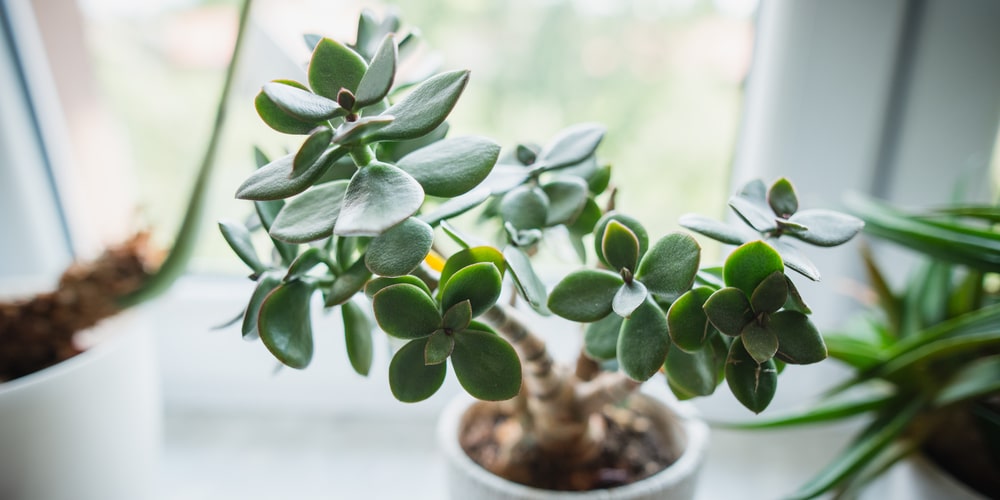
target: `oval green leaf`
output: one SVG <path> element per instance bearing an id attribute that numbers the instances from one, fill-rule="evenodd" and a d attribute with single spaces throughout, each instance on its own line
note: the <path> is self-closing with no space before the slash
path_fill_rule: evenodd
<path id="1" fill-rule="evenodd" d="M 373 359 L 373 347 L 372 332 L 373 326 L 370 319 L 361 308 L 354 303 L 349 301 L 343 304 L 341 308 L 342 317 L 345 330 L 345 342 L 349 361 L 354 371 L 360 375 L 365 376 L 369 374 Z"/>
<path id="2" fill-rule="evenodd" d="M 609 267 L 613 267 L 604 258 L 602 244 L 607 225 L 612 221 L 619 222 L 628 228 L 635 236 L 639 244 L 639 258 L 641 259 L 648 249 L 649 240 L 647 231 L 637 219 L 627 215 L 615 212 L 608 212 L 602 216 L 595 226 L 593 233 L 595 237 L 594 242 L 595 253 L 602 263 Z"/>
<path id="3" fill-rule="evenodd" d="M 790 217 L 798 211 L 798 200 L 793 185 L 785 178 L 779 178 L 769 189 L 767 195 L 767 201 L 773 212 L 781 218 L 786 219 Z"/>
<path id="4" fill-rule="evenodd" d="M 346 110 L 340 107 L 336 101 L 310 92 L 301 83 L 285 80 L 277 80 L 263 84 L 262 93 L 282 110 L 293 118 L 305 124 L 316 124 L 346 114 Z"/>
<path id="5" fill-rule="evenodd" d="M 781 311 L 770 316 L 769 329 L 775 333 L 778 343 L 776 358 L 790 364 L 810 364 L 825 360 L 828 354 L 826 345 L 819 331 L 806 315 L 796 311 Z"/>
<path id="6" fill-rule="evenodd" d="M 341 304 L 351 299 L 352 297 L 363 289 L 366 283 L 371 277 L 371 273 L 361 258 L 357 260 L 353 265 L 335 279 L 327 294 L 325 301 L 325 306 L 330 307 Z"/>
<path id="7" fill-rule="evenodd" d="M 255 108 L 259 116 L 266 125 L 279 132 L 289 134 L 303 135 L 307 134 L 315 128 L 319 121 L 304 121 L 294 117 L 283 109 L 269 97 L 265 91 L 261 90 L 257 95 L 254 102 Z M 305 93 L 309 93 L 300 83 L 289 81 L 274 81 L 273 83 L 300 90 Z"/>
<path id="8" fill-rule="evenodd" d="M 409 342 L 397 351 L 390 363 L 389 370 L 389 381 L 391 392 L 398 401 L 410 403 L 422 401 L 432 396 L 442 386 L 448 369 L 444 363 L 429 365 L 425 363 L 425 352 L 428 339 L 418 339 Z"/>
<path id="9" fill-rule="evenodd" d="M 544 315 L 551 314 L 546 305 L 546 292 L 545 285 L 537 275 L 528 256 L 519 247 L 509 246 L 504 249 L 503 254 L 508 270 L 516 289 L 522 298 L 538 313 Z"/>
<path id="10" fill-rule="evenodd" d="M 728 287 L 714 292 L 705 303 L 704 310 L 711 324 L 721 332 L 730 336 L 740 336 L 744 327 L 754 319 L 754 314 L 750 302 L 742 291 L 736 288 Z"/>
<path id="11" fill-rule="evenodd" d="M 504 195 L 500 203 L 499 212 L 504 221 L 510 224 L 517 229 L 539 229 L 544 228 L 548 217 L 549 201 L 544 192 L 539 187 L 528 185 L 522 185 L 511 190 Z"/>
<path id="12" fill-rule="evenodd" d="M 636 309 L 630 317 L 624 320 L 618 340 L 617 349 L 617 355 L 621 368 L 626 375 L 637 381 L 645 381 L 654 375 L 665 362 L 670 345 L 667 322 L 663 311 L 653 302 L 650 297 Z"/>
<path id="13" fill-rule="evenodd" d="M 542 189 L 549 200 L 549 207 L 547 215 L 546 226 L 554 226 L 560 224 L 570 224 L 581 214 L 587 202 L 589 195 L 588 185 L 583 179 L 567 176 L 558 178 L 543 185 Z"/>
<path id="14" fill-rule="evenodd" d="M 432 294 L 430 289 L 427 284 L 417 277 L 410 275 L 405 276 L 391 277 L 378 277 L 371 280 L 366 283 L 364 288 L 365 294 L 368 298 L 372 298 L 376 293 L 382 289 L 395 284 L 409 284 L 417 287 L 424 291 L 429 298 Z"/>
<path id="15" fill-rule="evenodd" d="M 392 165 L 377 162 L 360 169 L 351 180 L 346 192 L 342 208 L 334 229 L 334 234 L 341 236 L 377 236 L 387 229 L 398 224 L 415 213 L 423 202 L 424 194 L 419 184 L 407 173 Z"/>
<path id="16" fill-rule="evenodd" d="M 712 394 L 720 381 L 715 350 L 711 348 L 706 348 L 693 352 L 686 352 L 681 349 L 670 349 L 664 365 L 670 388 L 683 399 L 688 399 Z"/>
<path id="17" fill-rule="evenodd" d="M 439 288 L 444 288 L 453 275 L 458 271 L 473 264 L 488 262 L 493 264 L 498 269 L 505 269 L 505 258 L 497 249 L 489 246 L 479 246 L 464 249 L 450 256 L 443 267 L 439 281 Z"/>
<path id="18" fill-rule="evenodd" d="M 294 158 L 293 163 L 292 175 L 299 175 L 318 161 L 329 145 L 333 135 L 333 131 L 329 127 L 321 126 L 314 130 L 306 139 L 300 147 Z"/>
<path id="19" fill-rule="evenodd" d="M 502 276 L 497 266 L 489 262 L 484 262 L 467 266 L 454 273 L 448 281 L 439 291 L 443 310 L 447 310 L 459 303 L 467 300 L 471 303 L 472 317 L 480 316 L 495 304 L 501 293 L 502 281 Z"/>
<path id="20" fill-rule="evenodd" d="M 331 236 L 341 211 L 342 204 L 348 187 L 348 180 L 326 183 L 315 187 L 290 200 L 280 211 L 274 221 L 269 232 L 271 236 L 280 240 L 292 243 L 305 243 L 322 239 Z"/>
<path id="21" fill-rule="evenodd" d="M 220 221 L 218 224 L 223 237 L 234 252 L 254 273 L 261 273 L 267 268 L 260 260 L 252 243 L 249 230 L 242 224 L 230 221 Z"/>
<path id="22" fill-rule="evenodd" d="M 455 343 L 454 337 L 443 330 L 437 330 L 428 338 L 424 353 L 424 361 L 426 365 L 434 365 L 442 363 L 450 356 L 454 349 Z"/>
<path id="23" fill-rule="evenodd" d="M 396 284 L 384 288 L 375 294 L 372 300 L 376 321 L 381 329 L 391 336 L 404 339 L 414 339 L 428 336 L 440 327 L 442 323 L 442 317 L 437 305 L 423 290 L 416 286 L 408 284 Z"/>
<path id="24" fill-rule="evenodd" d="M 310 302 L 315 287 L 305 281 L 297 280 L 279 285 L 264 299 L 259 312 L 258 323 L 259 335 L 267 349 L 282 363 L 290 367 L 300 369 L 305 368 L 310 363 L 314 350 L 310 311 Z"/>
<path id="25" fill-rule="evenodd" d="M 421 185 L 427 195 L 451 198 L 464 194 L 480 184 L 490 173 L 495 165 L 500 152 L 500 146 L 491 140 L 483 137 L 467 136 L 442 140 L 412 152 L 398 161 L 398 167 L 412 175 Z"/>
<path id="26" fill-rule="evenodd" d="M 251 296 L 244 314 L 241 328 L 243 338 L 250 340 L 259 338 L 259 328 L 258 323 L 260 308 L 267 296 L 282 283 L 282 274 L 274 270 L 274 272 L 265 272 L 257 279 L 255 288 Z"/>
<path id="27" fill-rule="evenodd" d="M 762 241 L 754 241 L 740 246 L 732 252 L 726 260 L 723 272 L 724 280 L 727 286 L 737 288 L 743 291 L 746 296 L 750 297 L 759 284 L 774 272 L 784 272 L 784 267 L 781 255 L 769 245 Z"/>
<path id="28" fill-rule="evenodd" d="M 621 328 L 624 318 L 616 314 L 610 314 L 604 318 L 590 324 L 585 328 L 584 347 L 586 354 L 592 358 L 603 361 L 617 358 L 617 344 Z"/>
<path id="29" fill-rule="evenodd" d="M 302 278 L 311 270 L 316 266 L 324 262 L 324 258 L 323 251 L 319 248 L 311 247 L 297 256 L 289 266 L 285 275 L 282 280 L 287 282 Z"/>
<path id="30" fill-rule="evenodd" d="M 754 321 L 745 326 L 741 335 L 741 340 L 746 350 L 757 363 L 761 364 L 773 358 L 778 349 L 778 339 L 774 332 L 771 330 L 770 325 L 763 326 Z"/>
<path id="31" fill-rule="evenodd" d="M 630 283 L 626 282 L 618 290 L 612 300 L 612 308 L 617 315 L 628 318 L 633 312 L 637 308 L 644 302 L 648 295 L 646 287 L 640 281 L 633 281 Z"/>
<path id="32" fill-rule="evenodd" d="M 667 319 L 670 337 L 676 346 L 687 352 L 696 352 L 701 350 L 715 329 L 709 321 L 704 309 L 704 305 L 714 292 L 710 287 L 700 287 L 691 290 L 681 296 L 672 303 L 667 313 Z"/>
<path id="33" fill-rule="evenodd" d="M 693 237 L 686 234 L 677 232 L 669 234 L 660 239 L 646 254 L 639 264 L 636 277 L 643 282 L 652 294 L 658 299 L 665 302 L 671 302 L 690 289 L 694 282 L 700 261 L 700 247 Z"/>
<path id="34" fill-rule="evenodd" d="M 864 226 L 864 222 L 857 218 L 840 212 L 822 209 L 811 209 L 799 212 L 791 217 L 789 221 L 809 227 L 808 230 L 792 233 L 791 236 L 812 244 L 825 247 L 837 246 L 846 242 L 855 236 Z"/>
<path id="35" fill-rule="evenodd" d="M 472 309 L 470 301 L 465 300 L 449 308 L 443 316 L 442 326 L 446 330 L 453 332 L 457 332 L 468 328 L 472 319 Z"/>
<path id="36" fill-rule="evenodd" d="M 367 65 L 361 56 L 349 48 L 334 40 L 324 37 L 314 48 L 308 68 L 308 83 L 315 93 L 328 98 L 336 100 L 341 89 L 348 89 L 352 94 L 356 92 L 358 85 L 367 69 Z"/>
<path id="37" fill-rule="evenodd" d="M 624 283 L 620 275 L 607 271 L 586 269 L 571 273 L 556 285 L 549 295 L 548 306 L 553 313 L 570 320 L 580 322 L 593 322 L 603 318 L 612 312 L 612 301 L 615 295 Z"/>
<path id="38" fill-rule="evenodd" d="M 594 154 L 606 132 L 605 127 L 599 124 L 589 123 L 584 123 L 572 126 L 562 130 L 541 151 L 538 156 L 538 161 L 544 163 L 547 170 L 577 164 Z"/>
<path id="39" fill-rule="evenodd" d="M 374 274 L 385 276 L 401 276 L 409 273 L 417 267 L 429 253 L 433 242 L 433 229 L 426 223 L 418 219 L 411 217 L 390 228 L 372 240 L 369 245 L 365 257 L 365 263 Z"/>
<path id="40" fill-rule="evenodd" d="M 461 385 L 471 395 L 480 400 L 497 401 L 509 399 L 519 394 L 521 384 L 521 365 L 515 350 L 506 341 L 494 334 L 472 330 L 467 330 L 456 335 L 454 349 L 451 355 L 452 366 Z"/>
<path id="41" fill-rule="evenodd" d="M 396 71 L 397 51 L 395 40 L 392 34 L 385 36 L 372 59 L 371 63 L 357 86 L 355 109 L 359 109 L 381 101 L 388 93 L 392 85 Z"/>
<path id="42" fill-rule="evenodd" d="M 742 342 L 737 341 L 732 343 L 727 360 L 725 373 L 728 385 L 736 398 L 747 408 L 755 413 L 760 413 L 768 406 L 776 391 L 777 381 L 777 370 L 774 361 L 770 360 L 762 364 L 758 364 L 745 349 Z"/>
<path id="43" fill-rule="evenodd" d="M 390 125 L 377 131 L 368 139 L 372 142 L 387 141 L 397 141 L 417 138 L 431 132 L 442 123 L 453 108 L 468 81 L 469 71 L 454 71 L 440 74 L 425 81 L 399 102 L 390 107 L 384 114 L 394 116 L 395 120 Z"/>
<path id="44" fill-rule="evenodd" d="M 679 218 L 678 223 L 683 227 L 723 243 L 731 245 L 740 245 L 759 236 L 741 227 L 732 226 L 699 214 L 685 214 Z"/>
<path id="45" fill-rule="evenodd" d="M 601 252 L 604 262 L 608 263 L 612 270 L 628 269 L 631 273 L 637 269 L 639 254 L 639 242 L 635 234 L 623 224 L 612 219 L 604 228 L 601 244 Z"/>
<path id="46" fill-rule="evenodd" d="M 301 173 L 293 174 L 293 168 L 294 154 L 290 154 L 276 160 L 260 168 L 244 181 L 237 191 L 236 198 L 240 199 L 260 201 L 279 200 L 301 193 L 320 179 L 323 175 L 335 162 L 346 154 L 346 150 L 339 148 L 327 149 L 320 159 Z"/>
<path id="47" fill-rule="evenodd" d="M 774 272 L 762 281 L 753 292 L 750 298 L 751 306 L 756 313 L 764 312 L 769 313 L 775 312 L 785 304 L 788 297 L 788 281 L 784 273 L 778 272 Z"/>

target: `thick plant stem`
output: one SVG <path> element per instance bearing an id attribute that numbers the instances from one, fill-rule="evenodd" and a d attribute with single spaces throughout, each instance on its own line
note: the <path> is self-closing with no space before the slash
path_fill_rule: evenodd
<path id="1" fill-rule="evenodd" d="M 623 399 L 637 387 L 623 381 L 617 376 L 599 376 L 591 382 L 581 382 L 569 368 L 555 364 L 543 340 L 528 329 L 516 310 L 498 305 L 490 309 L 484 316 L 513 346 L 521 359 L 524 379 L 522 393 L 524 415 L 522 419 L 523 434 L 519 443 L 511 445 L 522 448 L 527 446 L 536 448 L 536 452 L 564 461 L 585 463 L 596 458 L 600 452 L 605 430 L 605 424 L 599 413 L 605 403 L 615 402 L 614 396 Z"/>

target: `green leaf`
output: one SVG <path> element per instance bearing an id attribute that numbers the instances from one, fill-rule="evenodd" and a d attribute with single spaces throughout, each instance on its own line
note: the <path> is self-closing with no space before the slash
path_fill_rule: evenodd
<path id="1" fill-rule="evenodd" d="M 781 255 L 783 261 L 786 266 L 813 281 L 821 281 L 821 276 L 818 269 L 811 260 L 806 257 L 797 247 L 793 245 L 785 238 L 771 238 L 766 241 Z"/>
<path id="2" fill-rule="evenodd" d="M 994 355 L 976 360 L 959 369 L 936 396 L 934 403 L 938 406 L 944 406 L 985 396 L 1000 391 L 1000 355 Z"/>
<path id="3" fill-rule="evenodd" d="M 701 351 L 714 329 L 707 316 L 704 309 L 705 303 L 714 292 L 710 287 L 698 287 L 687 292 L 674 301 L 668 310 L 667 319 L 670 336 L 675 345 L 685 352 L 693 352 Z"/>
<path id="4" fill-rule="evenodd" d="M 318 121 L 303 121 L 289 114 L 276 103 L 263 91 L 263 90 L 257 94 L 254 102 L 256 111 L 264 123 L 273 129 L 281 133 L 301 135 L 307 134 L 317 126 Z M 300 83 L 289 81 L 276 81 L 275 83 L 291 88 L 301 87 L 303 92 L 308 93 Z"/>
<path id="5" fill-rule="evenodd" d="M 276 80 L 263 84 L 262 93 L 281 110 L 292 118 L 304 124 L 316 124 L 337 117 L 345 115 L 346 111 L 335 101 L 308 91 L 301 83 L 285 80 Z M 264 122 L 269 122 L 266 118 Z"/>
<path id="6" fill-rule="evenodd" d="M 786 285 L 788 292 L 786 303 L 782 306 L 786 309 L 799 312 L 808 315 L 812 313 L 811 309 L 805 303 L 793 282 L 786 274 L 785 277 Z"/>
<path id="7" fill-rule="evenodd" d="M 627 215 L 615 212 L 608 212 L 597 222 L 593 233 L 595 237 L 594 242 L 595 253 L 601 261 L 601 262 L 609 267 L 613 267 L 604 259 L 602 246 L 604 234 L 608 225 L 611 221 L 615 221 L 627 227 L 635 236 L 639 244 L 639 259 L 647 252 L 649 240 L 647 231 L 637 219 Z"/>
<path id="8" fill-rule="evenodd" d="M 340 148 L 333 148 L 325 152 L 321 159 L 299 174 L 292 175 L 294 154 L 290 154 L 276 160 L 255 171 L 238 189 L 236 195 L 238 199 L 261 201 L 284 199 L 302 192 L 312 185 L 341 157 L 347 152 Z"/>
<path id="9" fill-rule="evenodd" d="M 425 81 L 399 102 L 383 113 L 396 117 L 393 123 L 375 133 L 368 139 L 372 142 L 387 141 L 396 141 L 420 137 L 432 131 L 442 123 L 455 105 L 468 80 L 468 71 L 455 71 L 440 74 Z"/>
<path id="10" fill-rule="evenodd" d="M 497 266 L 489 262 L 483 262 L 467 266 L 455 272 L 447 282 L 440 289 L 440 293 L 442 308 L 446 310 L 461 302 L 468 300 L 471 304 L 472 313 L 473 317 L 479 316 L 495 304 L 501 293 L 502 281 L 502 276 Z"/>
<path id="11" fill-rule="evenodd" d="M 324 256 L 321 248 L 312 247 L 297 256 L 295 260 L 290 264 L 284 277 L 283 281 L 287 282 L 302 278 L 311 270 L 316 266 L 324 262 Z"/>
<path id="12" fill-rule="evenodd" d="M 608 271 L 587 269 L 571 273 L 558 283 L 551 292 L 548 299 L 548 306 L 551 311 L 560 316 L 573 321 L 582 322 L 593 322 L 603 318 L 612 312 L 612 301 L 618 289 L 625 283 L 619 275 Z"/>
<path id="13" fill-rule="evenodd" d="M 519 247 L 509 246 L 504 249 L 503 254 L 509 272 L 513 280 L 515 287 L 522 298 L 537 312 L 543 315 L 551 314 L 546 306 L 546 290 L 544 284 L 535 272 L 528 256 Z"/>
<path id="14" fill-rule="evenodd" d="M 457 332 L 468 328 L 472 319 L 472 309 L 470 300 L 466 300 L 456 304 L 448 309 L 443 316 L 443 320 L 442 324 L 444 329 L 453 332 Z"/>
<path id="15" fill-rule="evenodd" d="M 489 246 L 478 246 L 464 249 L 452 255 L 446 262 L 439 279 L 439 289 L 443 289 L 454 274 L 464 268 L 474 264 L 487 262 L 493 264 L 498 269 L 504 269 L 505 265 L 504 255 L 497 249 Z"/>
<path id="16" fill-rule="evenodd" d="M 428 337 L 424 353 L 424 361 L 426 365 L 434 365 L 444 363 L 454 350 L 455 342 L 453 335 L 447 333 L 443 330 L 437 330 Z"/>
<path id="17" fill-rule="evenodd" d="M 880 417 L 867 426 L 859 439 L 854 442 L 821 472 L 798 490 L 791 498 L 801 499 L 814 498 L 830 490 L 862 468 L 891 443 L 905 432 L 913 420 L 920 412 L 926 403 L 921 397 L 910 401 L 904 406 L 896 411 L 880 411 Z"/>
<path id="18" fill-rule="evenodd" d="M 395 163 L 407 155 L 417 150 L 444 139 L 447 135 L 450 128 L 448 122 L 444 122 L 429 133 L 414 139 L 406 140 L 395 142 L 382 142 L 377 145 L 379 158 L 388 158 L 391 162 Z"/>
<path id="19" fill-rule="evenodd" d="M 367 116 L 343 123 L 338 129 L 336 134 L 332 139 L 332 143 L 344 146 L 354 146 L 367 141 L 370 136 L 377 131 L 391 124 L 395 119 L 392 115 Z"/>
<path id="20" fill-rule="evenodd" d="M 501 201 L 499 211 L 504 221 L 510 223 L 515 229 L 533 229 L 545 227 L 548 216 L 549 206 L 549 201 L 544 192 L 539 187 L 528 185 L 523 185 L 515 188 L 505 194 Z"/>
<path id="21" fill-rule="evenodd" d="M 228 244 L 241 260 L 255 273 L 259 274 L 266 270 L 266 266 L 261 262 L 252 243 L 249 230 L 244 225 L 229 221 L 221 221 L 218 223 L 221 233 Z"/>
<path id="22" fill-rule="evenodd" d="M 721 332 L 727 335 L 735 337 L 741 335 L 744 327 L 755 319 L 751 304 L 744 293 L 737 288 L 727 287 L 714 292 L 704 304 L 704 310 L 711 324 Z"/>
<path id="23" fill-rule="evenodd" d="M 419 266 L 430 251 L 433 241 L 433 229 L 423 221 L 412 217 L 390 228 L 372 240 L 369 245 L 365 258 L 365 263 L 374 274 L 385 276 L 399 276 L 407 274 Z"/>
<path id="24" fill-rule="evenodd" d="M 787 219 L 798 211 L 798 200 L 793 185 L 785 178 L 779 178 L 770 188 L 767 195 L 767 201 L 773 212 L 783 219 Z"/>
<path id="25" fill-rule="evenodd" d="M 444 363 L 427 365 L 424 358 L 428 339 L 423 338 L 408 342 L 394 355 L 389 367 L 389 381 L 391 391 L 396 399 L 402 402 L 412 403 L 425 400 L 433 395 L 442 386 L 448 369 Z"/>
<path id="26" fill-rule="evenodd" d="M 645 381 L 654 375 L 665 362 L 670 345 L 667 322 L 664 314 L 651 298 L 648 299 L 634 311 L 630 317 L 624 320 L 618 340 L 617 355 L 621 368 L 626 375 L 637 381 Z"/>
<path id="27" fill-rule="evenodd" d="M 598 360 L 607 360 L 616 359 L 617 355 L 617 347 L 619 335 L 624 318 L 616 314 L 609 314 L 604 318 L 587 325 L 585 331 L 584 346 L 586 354 L 591 357 Z"/>
<path id="28" fill-rule="evenodd" d="M 251 296 L 244 314 L 241 329 L 243 338 L 250 340 L 255 339 L 259 337 L 259 331 L 258 322 L 260 309 L 266 297 L 276 288 L 282 283 L 282 275 L 278 272 L 265 272 L 258 277 L 255 288 Z"/>
<path id="29" fill-rule="evenodd" d="M 412 175 L 421 185 L 427 195 L 452 198 L 465 193 L 477 186 L 489 175 L 499 156 L 500 148 L 496 143 L 486 138 L 473 136 L 467 136 L 442 140 L 412 152 L 399 160 L 398 167 Z"/>
<path id="30" fill-rule="evenodd" d="M 731 245 L 740 245 L 757 237 L 757 235 L 749 233 L 742 228 L 732 226 L 698 214 L 686 214 L 681 216 L 678 222 L 681 226 L 723 243 Z"/>
<path id="31" fill-rule="evenodd" d="M 664 367 L 671 387 L 675 393 L 679 391 L 687 398 L 712 395 L 720 381 L 720 375 L 717 366 L 723 361 L 725 356 L 724 343 L 722 343 L 718 354 L 713 347 L 709 346 L 694 352 L 686 352 L 681 349 L 669 349 Z"/>
<path id="32" fill-rule="evenodd" d="M 325 306 L 330 307 L 341 304 L 349 300 L 356 294 L 362 290 L 371 276 L 372 275 L 361 258 L 352 265 L 348 269 L 335 279 L 326 297 Z"/>
<path id="33" fill-rule="evenodd" d="M 409 284 L 417 287 L 424 291 L 429 298 L 432 294 L 427 284 L 417 277 L 410 275 L 405 276 L 391 277 L 377 277 L 367 282 L 364 288 L 365 294 L 368 298 L 372 298 L 376 293 L 382 289 L 395 284 Z"/>
<path id="34" fill-rule="evenodd" d="M 777 337 L 770 327 L 760 325 L 756 322 L 751 322 L 744 327 L 741 336 L 741 340 L 745 349 L 759 365 L 773 358 L 778 349 L 779 342 Z"/>
<path id="35" fill-rule="evenodd" d="M 264 300 L 259 311 L 258 326 L 260 337 L 267 349 L 282 363 L 290 367 L 300 369 L 304 368 L 310 363 L 313 353 L 313 341 L 310 311 L 310 302 L 314 289 L 313 285 L 301 280 L 297 280 L 279 285 Z"/>
<path id="36" fill-rule="evenodd" d="M 784 272 L 784 267 L 781 255 L 765 242 L 761 241 L 755 241 L 743 245 L 734 250 L 726 260 L 723 274 L 726 285 L 742 290 L 747 297 L 751 297 L 755 289 L 769 276 L 775 272 Z"/>
<path id="37" fill-rule="evenodd" d="M 480 205 L 488 199 L 491 195 L 490 190 L 486 188 L 478 188 L 457 197 L 450 199 L 434 208 L 433 211 L 419 215 L 419 218 L 433 227 L 439 225 L 443 221 L 460 215 Z"/>
<path id="38" fill-rule="evenodd" d="M 467 330 L 455 335 L 455 345 L 451 356 L 452 366 L 461 385 L 472 396 L 482 400 L 495 401 L 510 399 L 519 393 L 522 379 L 520 362 L 514 349 L 506 341 L 494 334 L 472 330 Z"/>
<path id="39" fill-rule="evenodd" d="M 632 272 L 637 268 L 639 256 L 639 242 L 635 234 L 624 225 L 612 219 L 604 228 L 601 245 L 603 260 L 608 263 L 612 270 L 618 270 L 627 269 Z"/>
<path id="40" fill-rule="evenodd" d="M 864 222 L 857 218 L 846 214 L 830 210 L 820 209 L 811 209 L 798 212 L 788 220 L 794 223 L 808 227 L 808 230 L 788 233 L 793 237 L 812 244 L 825 247 L 837 246 L 846 242 L 855 236 L 864 226 Z"/>
<path id="41" fill-rule="evenodd" d="M 413 215 L 419 208 L 423 201 L 423 191 L 419 184 L 407 173 L 390 164 L 375 162 L 359 170 L 351 180 L 347 189 L 342 209 L 333 233 L 340 236 L 375 236 Z"/>
<path id="42" fill-rule="evenodd" d="M 341 308 L 342 317 L 345 330 L 345 340 L 348 357 L 354 371 L 360 375 L 365 376 L 369 374 L 373 358 L 372 324 L 369 318 L 360 307 L 349 301 L 343 304 Z"/>
<path id="43" fill-rule="evenodd" d="M 660 300 L 667 302 L 672 301 L 690 289 L 694 282 L 700 261 L 700 246 L 691 236 L 681 233 L 672 233 L 660 239 L 642 259 L 638 267 L 636 277 L 643 282 L 652 294 Z"/>
<path id="44" fill-rule="evenodd" d="M 878 410 L 884 407 L 895 398 L 896 394 L 875 393 L 877 394 L 866 394 L 846 400 L 824 401 L 806 409 L 787 413 L 763 419 L 757 418 L 744 422 L 712 422 L 713 427 L 717 427 L 736 429 L 763 429 L 778 428 L 827 422 L 841 421 L 850 417 Z"/>
<path id="45" fill-rule="evenodd" d="M 612 308 L 615 313 L 627 319 L 633 312 L 637 308 L 643 303 L 648 296 L 647 288 L 640 281 L 627 282 L 619 288 L 612 300 Z"/>
<path id="46" fill-rule="evenodd" d="M 254 205 L 257 216 L 261 226 L 265 231 L 269 231 L 273 224 L 278 214 L 285 204 L 284 200 L 272 200 L 270 201 L 254 201 Z M 298 252 L 298 245 L 285 242 L 274 237 L 269 234 L 269 237 L 283 264 L 290 264 L 294 259 Z"/>
<path id="47" fill-rule="evenodd" d="M 579 163 L 595 153 L 607 129 L 600 124 L 584 123 L 572 126 L 563 130 L 548 144 L 542 150 L 538 156 L 538 161 L 545 164 L 546 170 L 550 170 Z"/>
<path id="48" fill-rule="evenodd" d="M 757 363 L 745 348 L 743 342 L 736 341 L 731 344 L 727 360 L 725 373 L 728 384 L 732 392 L 739 402 L 755 413 L 759 413 L 766 408 L 775 394 L 777 383 L 777 369 L 773 360 L 769 360 L 761 364 Z"/>
<path id="49" fill-rule="evenodd" d="M 305 243 L 322 239 L 331 236 L 339 216 L 348 185 L 348 181 L 335 181 L 314 187 L 289 201 L 281 210 L 275 219 L 270 231 L 271 236 L 280 240 L 295 243 Z"/>
<path id="50" fill-rule="evenodd" d="M 366 71 L 360 81 L 357 88 L 355 109 L 359 109 L 381 101 L 389 92 L 392 86 L 396 70 L 397 52 L 396 44 L 393 35 L 389 34 L 385 36 Z"/>
<path id="51" fill-rule="evenodd" d="M 336 100 L 341 89 L 348 89 L 352 94 L 357 92 L 358 85 L 367 69 L 367 65 L 362 57 L 352 50 L 336 41 L 328 38 L 324 38 L 315 46 L 308 68 L 308 82 L 314 92 L 325 97 Z"/>
<path id="52" fill-rule="evenodd" d="M 442 317 L 437 305 L 423 290 L 416 286 L 408 284 L 396 284 L 384 288 L 375 294 L 372 300 L 372 305 L 376 320 L 380 328 L 388 334 L 395 337 L 405 339 L 414 339 L 428 336 L 440 327 L 442 323 Z"/>
<path id="53" fill-rule="evenodd" d="M 788 281 L 785 275 L 779 272 L 774 272 L 763 280 L 756 288 L 750 298 L 750 302 L 753 309 L 756 313 L 765 312 L 769 313 L 777 311 L 785 304 L 788 297 Z"/>
<path id="54" fill-rule="evenodd" d="M 545 224 L 547 226 L 572 223 L 582 212 L 589 196 L 589 190 L 585 181 L 575 177 L 561 177 L 545 184 L 541 187 L 550 203 Z"/>
<path id="55" fill-rule="evenodd" d="M 317 162 L 328 146 L 333 137 L 333 131 L 329 127 L 321 126 L 314 130 L 307 138 L 300 147 L 294 158 L 292 171 L 293 175 L 299 175 Z"/>
<path id="56" fill-rule="evenodd" d="M 777 337 L 779 346 L 776 355 L 778 359 L 790 364 L 810 364 L 824 360 L 827 356 L 827 348 L 819 331 L 805 315 L 796 311 L 781 311 L 770 316 L 768 327 Z"/>
<path id="57" fill-rule="evenodd" d="M 571 234 L 582 237 L 593 232 L 596 225 L 601 218 L 603 214 L 601 209 L 593 198 L 587 198 L 583 207 L 580 213 L 576 218 L 567 228 Z"/>
<path id="58" fill-rule="evenodd" d="M 777 226 L 774 214 L 766 200 L 765 189 L 763 182 L 757 180 L 746 184 L 739 194 L 730 198 L 729 205 L 745 222 L 758 232 L 765 233 L 775 230 Z"/>

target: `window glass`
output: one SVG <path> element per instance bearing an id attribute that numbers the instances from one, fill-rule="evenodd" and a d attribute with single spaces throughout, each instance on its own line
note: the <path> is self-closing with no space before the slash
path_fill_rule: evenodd
<path id="1" fill-rule="evenodd" d="M 518 141 L 545 141 L 565 125 L 592 120 L 609 126 L 600 157 L 614 166 L 620 207 L 638 216 L 655 235 L 676 229 L 679 215 L 694 211 L 720 216 L 729 190 L 728 172 L 739 124 L 742 85 L 751 60 L 755 0 L 638 0 L 610 2 L 599 0 L 400 0 L 395 3 L 257 0 L 255 7 L 258 35 L 287 51 L 298 63 L 308 56 L 299 34 L 309 32 L 353 39 L 357 12 L 367 6 L 379 13 L 395 8 L 409 25 L 418 26 L 429 45 L 439 52 L 444 68 L 471 68 L 473 77 L 451 120 L 453 133 L 487 135 L 509 147 Z M 138 180 L 141 219 L 168 240 L 179 220 L 183 202 L 208 136 L 224 68 L 235 31 L 236 5 L 232 2 L 85 0 L 81 5 L 100 94 L 116 116 Z M 253 168 L 250 145 L 257 142 L 274 155 L 298 144 L 266 129 L 254 115 L 252 97 L 266 79 L 288 76 L 276 70 L 295 66 L 264 50 L 247 56 L 221 153 L 211 210 L 216 217 L 242 218 L 248 205 L 231 200 L 234 189 Z M 205 231 L 199 269 L 240 271 L 212 224 Z"/>

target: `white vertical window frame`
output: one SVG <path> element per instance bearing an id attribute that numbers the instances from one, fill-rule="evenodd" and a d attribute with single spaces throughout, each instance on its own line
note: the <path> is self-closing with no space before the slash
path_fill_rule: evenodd
<path id="1" fill-rule="evenodd" d="M 748 81 L 741 137 L 734 160 L 734 186 L 756 177 L 771 180 L 783 174 L 793 179 L 805 203 L 835 207 L 843 192 L 856 191 L 921 208 L 950 201 L 959 182 L 978 187 L 989 185 L 988 165 L 1000 117 L 1000 28 L 1000 2 L 989 0 L 847 0 L 834 2 L 819 0 L 767 0 L 761 3 L 755 60 Z M 857 307 L 843 296 L 849 280 L 864 280 L 856 247 L 834 250 L 808 249 L 828 284 L 822 289 L 805 284 L 803 290 L 821 325 L 838 325 Z M 901 275 L 908 260 L 896 258 L 892 249 L 879 249 L 886 264 Z M 971 194 L 981 201 L 989 194 L 981 189 Z"/>

